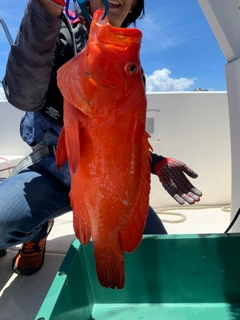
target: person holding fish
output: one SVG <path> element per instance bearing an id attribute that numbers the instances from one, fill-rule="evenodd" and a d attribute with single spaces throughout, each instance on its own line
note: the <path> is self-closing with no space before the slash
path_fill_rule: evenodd
<path id="1" fill-rule="evenodd" d="M 144 90 L 144 77 L 139 61 L 124 68 L 125 72 L 132 77 L 136 76 L 135 95 L 143 98 L 138 101 L 143 105 L 140 125 L 136 124 L 136 139 L 141 136 L 143 148 L 137 147 L 135 156 L 128 150 L 124 156 L 116 151 L 115 157 L 117 165 L 112 161 L 107 163 L 111 141 L 107 140 L 106 147 L 94 146 L 94 141 L 108 129 L 108 125 L 102 125 L 99 120 L 90 121 L 100 111 L 96 108 L 92 114 L 84 96 L 90 90 L 93 100 L 102 94 L 100 81 L 99 86 L 93 85 L 94 79 L 91 72 L 92 81 L 82 83 L 81 88 L 77 88 L 78 82 L 79 70 L 83 70 L 83 76 L 89 75 L 91 71 L 78 68 L 78 56 L 82 58 L 81 54 L 89 50 L 88 65 L 98 67 L 91 45 L 93 29 L 105 24 L 115 27 L 102 30 L 115 30 L 125 37 L 125 29 L 132 24 L 135 25 L 137 19 L 144 16 L 144 0 L 132 0 L 104 1 L 100 0 L 78 1 L 81 10 L 77 15 L 69 10 L 69 3 L 62 0 L 29 0 L 21 24 L 15 43 L 11 48 L 3 81 L 3 85 L 7 99 L 15 107 L 25 111 L 20 126 L 21 137 L 33 149 L 32 153 L 17 166 L 11 176 L 0 184 L 0 226 L 1 230 L 0 250 L 22 243 L 24 243 L 13 261 L 13 269 L 17 274 L 31 275 L 38 271 L 43 265 L 47 237 L 52 227 L 54 218 L 74 209 L 74 225 L 76 236 L 86 245 L 90 237 L 97 237 L 97 227 L 84 210 L 94 211 L 93 190 L 98 195 L 97 206 L 102 206 L 100 187 L 105 188 L 102 184 L 101 173 L 105 173 L 106 180 L 110 176 L 108 192 L 119 192 L 123 195 L 129 193 L 133 196 L 115 203 L 113 207 L 120 205 L 123 213 L 125 207 L 129 207 L 129 216 L 121 216 L 117 219 L 122 226 L 112 227 L 110 216 L 104 218 L 113 234 L 118 229 L 124 250 L 129 252 L 134 250 L 142 234 L 165 234 L 166 230 L 158 216 L 148 204 L 150 183 L 149 177 L 150 173 L 158 175 L 160 181 L 168 193 L 180 204 L 188 203 L 193 204 L 201 199 L 201 192 L 192 185 L 185 174 L 195 179 L 198 175 L 185 164 L 173 158 L 166 158 L 149 152 L 150 148 L 144 128 L 146 105 Z M 134 47 L 139 49 L 141 36 L 139 31 L 128 31 L 127 36 L 135 41 Z M 138 238 L 133 244 L 129 244 L 127 230 L 137 230 Z M 122 127 L 133 120 L 122 114 L 118 115 Z M 139 218 L 141 228 L 135 227 L 137 214 L 142 211 L 143 218 Z M 76 97 L 81 97 L 81 111 L 75 108 Z M 112 116 L 106 108 L 102 112 L 106 113 L 110 126 L 115 124 L 110 123 Z M 76 195 L 80 189 L 83 196 L 80 203 L 76 201 Z M 128 173 L 125 178 L 120 168 L 124 165 Z M 109 82 L 110 75 L 105 74 L 101 80 Z M 116 188 L 118 176 L 124 181 Z M 137 53 L 130 48 L 129 52 L 137 59 Z M 81 112 L 81 123 L 74 122 Z M 106 204 L 110 213 L 111 203 L 110 199 Z M 96 135 L 95 140 L 89 138 L 91 132 Z M 103 71 L 110 55 L 105 57 Z M 110 177 L 115 172 L 121 172 L 117 177 Z M 118 94 L 117 90 L 112 95 L 113 100 Z M 100 14 L 99 8 L 105 10 L 105 14 Z M 132 131 L 129 141 L 135 139 Z M 80 156 L 73 150 L 81 150 Z M 127 187 L 126 179 L 132 179 Z M 115 63 L 120 65 L 121 56 Z M 110 283 L 105 286 L 113 287 L 114 283 Z M 122 140 L 126 134 L 122 129 Z M 135 190 L 143 190 L 137 195 Z M 117 286 L 122 287 L 122 279 Z M 77 167 L 81 161 L 81 170 Z M 137 205 L 132 201 L 137 198 Z M 75 176 L 81 180 L 75 181 Z M 93 126 L 94 121 L 99 124 Z M 120 101 L 123 106 L 125 101 Z"/>

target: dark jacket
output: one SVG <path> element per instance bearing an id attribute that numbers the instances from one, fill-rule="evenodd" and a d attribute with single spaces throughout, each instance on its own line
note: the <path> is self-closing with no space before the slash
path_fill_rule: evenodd
<path id="1" fill-rule="evenodd" d="M 3 85 L 7 99 L 13 106 L 26 112 L 21 122 L 20 131 L 22 137 L 30 146 L 34 146 L 37 142 L 43 145 L 56 145 L 59 134 L 62 128 L 63 110 L 63 99 L 56 82 L 56 75 L 58 68 L 80 51 L 85 47 L 88 36 L 88 27 L 80 23 L 75 23 L 71 25 L 65 15 L 58 19 L 49 14 L 36 0 L 30 0 L 25 11 L 15 43 L 11 48 L 6 69 L 6 74 L 3 80 Z"/>

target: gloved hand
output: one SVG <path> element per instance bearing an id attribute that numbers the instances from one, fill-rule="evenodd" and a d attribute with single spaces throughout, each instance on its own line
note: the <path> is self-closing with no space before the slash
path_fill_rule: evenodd
<path id="1" fill-rule="evenodd" d="M 154 171 L 158 176 L 160 181 L 167 192 L 181 205 L 185 203 L 185 201 L 193 205 L 196 201 L 200 201 L 200 198 L 202 195 L 201 191 L 200 191 L 193 186 L 187 178 L 184 173 L 188 174 L 192 178 L 197 178 L 198 174 L 196 173 L 184 163 L 175 159 L 171 158 L 165 158 L 157 163 L 154 167 Z"/>

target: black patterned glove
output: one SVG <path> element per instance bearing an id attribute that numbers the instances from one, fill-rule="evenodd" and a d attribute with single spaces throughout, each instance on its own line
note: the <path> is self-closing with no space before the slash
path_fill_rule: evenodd
<path id="1" fill-rule="evenodd" d="M 160 181 L 167 192 L 181 205 L 187 202 L 190 204 L 194 204 L 195 202 L 200 201 L 200 198 L 202 195 L 201 191 L 200 191 L 193 186 L 187 178 L 185 174 L 189 175 L 192 178 L 197 178 L 198 174 L 192 170 L 192 169 L 182 162 L 172 158 L 166 158 L 161 161 L 154 166 L 154 171 L 158 176 Z"/>

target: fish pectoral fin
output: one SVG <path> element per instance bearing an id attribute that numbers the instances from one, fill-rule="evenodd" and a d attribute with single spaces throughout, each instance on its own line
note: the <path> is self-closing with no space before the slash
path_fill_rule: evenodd
<path id="1" fill-rule="evenodd" d="M 125 279 L 124 258 L 124 253 L 120 245 L 118 237 L 115 239 L 111 239 L 107 241 L 99 243 L 99 241 L 94 242 L 93 238 L 94 251 L 96 266 L 97 273 L 100 284 L 105 287 L 114 289 L 116 287 L 121 290 L 124 286 Z"/>
<path id="2" fill-rule="evenodd" d="M 67 159 L 67 155 L 65 141 L 65 129 L 64 126 L 59 137 L 57 146 L 56 157 L 56 163 L 57 169 L 60 169 L 66 163 Z"/>
<path id="3" fill-rule="evenodd" d="M 79 166 L 80 156 L 80 134 L 81 126 L 80 122 L 76 120 L 71 122 L 71 125 L 66 133 L 66 138 L 68 142 L 69 148 L 71 148 L 71 149 L 68 155 L 68 160 L 70 169 L 72 174 L 76 174 L 77 171 Z"/>

